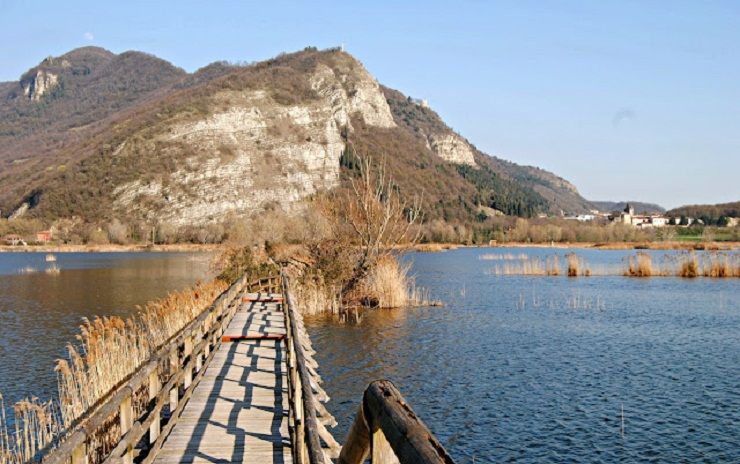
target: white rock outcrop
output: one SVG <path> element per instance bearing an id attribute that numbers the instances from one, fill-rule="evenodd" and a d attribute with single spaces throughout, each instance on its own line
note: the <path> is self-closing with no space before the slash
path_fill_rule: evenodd
<path id="1" fill-rule="evenodd" d="M 175 150 L 181 159 L 183 150 L 189 156 L 165 178 L 144 183 L 139 180 L 119 186 L 114 193 L 118 207 L 129 210 L 136 207 L 148 218 L 177 225 L 197 225 L 224 220 L 228 214 L 248 215 L 269 207 L 278 206 L 287 211 L 293 211 L 302 199 L 319 191 L 337 186 L 339 179 L 339 161 L 346 144 L 341 133 L 344 127 L 351 129 L 351 116 L 359 116 L 370 126 L 391 127 L 395 125 L 390 109 L 378 84 L 364 69 L 346 75 L 320 63 L 310 82 L 319 99 L 307 99 L 304 104 L 290 106 L 279 104 L 264 90 L 228 90 L 212 96 L 212 106 L 223 109 L 197 120 L 174 121 L 161 131 L 158 140 L 163 150 Z"/>
<path id="2" fill-rule="evenodd" d="M 453 133 L 446 134 L 433 134 L 428 137 L 430 147 L 434 153 L 449 162 L 457 164 L 463 164 L 473 166 L 477 166 L 475 162 L 473 152 L 469 144 L 459 136 Z"/>
<path id="3" fill-rule="evenodd" d="M 46 94 L 59 84 L 59 76 L 50 72 L 43 70 L 38 70 L 31 78 L 22 82 L 23 93 L 25 97 L 33 101 L 38 101 Z"/>

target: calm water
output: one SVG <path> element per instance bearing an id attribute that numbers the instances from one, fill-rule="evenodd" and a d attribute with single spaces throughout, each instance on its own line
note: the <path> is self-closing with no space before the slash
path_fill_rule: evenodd
<path id="1" fill-rule="evenodd" d="M 367 382 L 377 378 L 391 378 L 458 462 L 740 462 L 740 287 L 737 279 L 705 279 L 597 277 L 588 278 L 493 276 L 489 270 L 502 262 L 478 260 L 483 253 L 523 253 L 543 256 L 564 251 L 540 250 L 462 249 L 444 253 L 411 255 L 418 284 L 434 290 L 432 295 L 445 301 L 446 307 L 367 312 L 359 324 L 342 324 L 326 317 L 307 321 L 327 391 L 332 397 L 329 407 L 340 423 L 334 434 L 343 441 Z M 589 263 L 619 268 L 628 251 L 578 251 Z"/>
<path id="2" fill-rule="evenodd" d="M 6 404 L 31 395 L 48 399 L 56 390 L 56 379 L 53 371 L 54 360 L 65 355 L 66 343 L 73 341 L 82 318 L 97 315 L 111 315 L 126 316 L 135 311 L 135 306 L 165 295 L 170 291 L 184 288 L 209 275 L 209 254 L 169 253 L 56 253 L 56 265 L 61 270 L 57 275 L 44 272 L 52 263 L 45 262 L 45 253 L 0 253 L 0 391 L 5 396 Z M 28 266 L 37 272 L 22 274 L 18 273 Z"/>

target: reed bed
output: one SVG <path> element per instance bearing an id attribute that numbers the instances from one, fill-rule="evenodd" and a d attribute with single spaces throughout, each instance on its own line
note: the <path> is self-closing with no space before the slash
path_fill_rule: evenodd
<path id="1" fill-rule="evenodd" d="M 723 252 L 707 252 L 699 256 L 694 250 L 676 255 L 665 255 L 660 264 L 656 263 L 649 254 L 642 252 L 637 253 L 636 257 L 630 256 L 627 261 L 627 267 L 624 272 L 625 276 L 640 277 L 675 277 L 694 278 L 698 277 L 717 278 L 725 278 L 740 277 L 740 254 Z"/>
<path id="2" fill-rule="evenodd" d="M 507 253 L 503 254 L 499 253 L 488 253 L 479 255 L 478 259 L 481 260 L 494 260 L 492 261 L 503 260 L 509 261 L 518 260 L 525 260 L 530 259 L 528 255 L 524 253 L 515 254 L 511 253 Z"/>
<path id="3" fill-rule="evenodd" d="M 653 275 L 659 275 L 660 273 L 654 272 L 651 255 L 644 252 L 638 252 L 636 256 L 637 257 L 629 256 L 628 261 L 627 269 L 624 274 L 625 276 L 642 277 L 649 277 Z"/>
<path id="4" fill-rule="evenodd" d="M 0 393 L 0 463 L 19 464 L 33 460 L 39 451 L 49 446 L 62 431 L 59 412 L 52 401 L 42 402 L 35 398 L 23 400 L 16 403 L 13 408 L 14 416 L 13 433 L 8 432 L 4 400 Z"/>
<path id="5" fill-rule="evenodd" d="M 15 416 L 11 422 L 7 419 L 3 403 L 0 419 L 0 464 L 12 464 L 26 462 L 34 458 L 39 450 L 51 444 L 79 418 L 148 360 L 156 351 L 205 310 L 227 286 L 223 281 L 216 280 L 208 283 L 199 283 L 190 289 L 171 293 L 165 298 L 148 303 L 138 309 L 138 313 L 126 319 L 118 317 L 98 317 L 82 322 L 76 344 L 67 344 L 68 359 L 57 360 L 56 368 L 59 392 L 58 403 L 39 401 L 35 399 L 21 401 L 15 404 L 13 410 Z M 8 433 L 8 423 L 14 424 L 14 433 Z"/>
<path id="6" fill-rule="evenodd" d="M 49 275 L 58 275 L 61 273 L 61 269 L 54 263 L 45 269 L 45 273 Z"/>
<path id="7" fill-rule="evenodd" d="M 427 289 L 416 286 L 415 279 L 410 276 L 411 264 L 407 263 L 402 264 L 392 255 L 378 262 L 373 268 L 364 283 L 364 293 L 374 300 L 373 306 L 380 308 L 396 308 L 414 306 L 438 305 L 439 303 L 431 300 Z"/>
<path id="8" fill-rule="evenodd" d="M 562 269 L 560 256 L 556 255 L 547 256 L 544 259 L 540 257 L 534 257 L 524 260 L 513 262 L 507 262 L 492 269 L 487 273 L 494 275 L 515 275 L 538 276 L 583 275 L 581 276 L 591 275 L 590 269 L 581 258 L 573 254 L 568 254 L 565 259 L 566 269 Z"/>
<path id="9" fill-rule="evenodd" d="M 583 258 L 579 256 L 574 253 L 570 253 L 566 255 L 567 270 L 567 274 L 569 277 L 586 276 L 591 276 L 591 270 L 586 264 Z"/>
<path id="10" fill-rule="evenodd" d="M 607 305 L 606 300 L 600 296 L 590 296 L 584 295 L 579 291 L 571 293 L 569 296 L 563 296 L 546 298 L 537 294 L 533 288 L 530 296 L 521 291 L 515 305 L 518 310 L 535 309 L 541 309 L 560 310 L 564 309 L 579 310 L 607 310 Z"/>
<path id="11" fill-rule="evenodd" d="M 328 287 L 323 281 L 308 278 L 296 284 L 294 289 L 296 300 L 301 302 L 300 309 L 301 313 L 305 315 L 313 315 L 325 313 L 338 314 L 340 309 L 341 303 L 337 295 L 338 293 L 335 288 Z"/>

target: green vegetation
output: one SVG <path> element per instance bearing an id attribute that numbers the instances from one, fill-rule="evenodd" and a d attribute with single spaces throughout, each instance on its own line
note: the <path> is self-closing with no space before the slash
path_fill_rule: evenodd
<path id="1" fill-rule="evenodd" d="M 676 217 L 699 219 L 706 225 L 712 225 L 725 226 L 729 223 L 729 218 L 740 218 L 740 201 L 736 202 L 712 205 L 690 205 L 684 206 L 668 211 L 668 215 Z"/>

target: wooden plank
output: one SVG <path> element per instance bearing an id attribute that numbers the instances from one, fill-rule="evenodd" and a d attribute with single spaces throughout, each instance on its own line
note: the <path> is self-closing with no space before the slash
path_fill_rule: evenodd
<path id="1" fill-rule="evenodd" d="M 279 299 L 271 294 L 245 294 L 238 308 L 220 337 L 222 342 L 205 368 L 203 375 L 154 460 L 158 464 L 213 462 L 279 462 L 286 463 L 293 462 L 290 440 L 287 366 L 284 340 L 286 336 L 285 320 Z"/>

